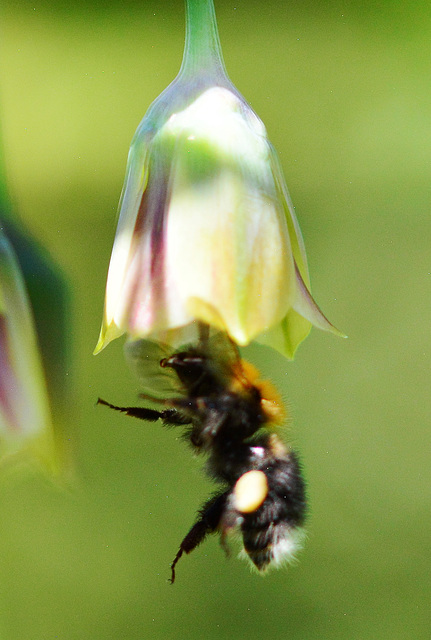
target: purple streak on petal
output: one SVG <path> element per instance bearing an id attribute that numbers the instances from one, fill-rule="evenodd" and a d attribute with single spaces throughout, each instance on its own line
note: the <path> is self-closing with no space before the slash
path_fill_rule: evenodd
<path id="1" fill-rule="evenodd" d="M 0 406 L 8 424 L 15 430 L 19 430 L 19 426 L 11 396 L 16 395 L 18 387 L 18 382 L 14 373 L 11 361 L 9 347 L 10 342 L 9 338 L 8 323 L 6 316 L 0 313 Z"/>
<path id="2" fill-rule="evenodd" d="M 132 326 L 140 323 L 138 318 L 156 308 L 161 309 L 163 308 L 165 251 L 164 240 L 169 184 L 169 163 L 154 155 L 148 167 L 148 179 L 147 186 L 142 196 L 133 234 L 133 245 L 132 254 L 138 261 L 135 265 L 130 281 L 130 287 L 127 294 L 129 302 L 127 316 L 132 319 Z"/>
<path id="3" fill-rule="evenodd" d="M 151 279 L 156 278 L 161 273 L 163 261 L 163 242 L 165 222 L 165 209 L 167 189 L 167 185 L 164 176 L 150 166 L 147 187 L 142 196 L 134 232 L 134 241 L 138 244 L 147 238 L 149 239 L 149 250 L 151 251 L 150 266 L 150 274 Z"/>

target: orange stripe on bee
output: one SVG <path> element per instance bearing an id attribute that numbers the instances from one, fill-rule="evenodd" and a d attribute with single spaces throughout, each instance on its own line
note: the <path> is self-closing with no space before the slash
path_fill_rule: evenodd
<path id="1" fill-rule="evenodd" d="M 280 395 L 272 383 L 267 380 L 261 380 L 259 370 L 252 364 L 245 360 L 239 360 L 234 367 L 234 375 L 231 387 L 233 392 L 239 392 L 252 386 L 256 387 L 259 391 L 261 395 L 261 405 L 268 419 L 268 422 L 277 425 L 283 423 L 286 417 L 286 410 Z"/>

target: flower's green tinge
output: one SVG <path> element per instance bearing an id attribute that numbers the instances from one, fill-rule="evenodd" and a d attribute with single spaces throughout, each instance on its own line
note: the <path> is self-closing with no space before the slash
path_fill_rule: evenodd
<path id="1" fill-rule="evenodd" d="M 108 276 L 103 325 L 96 352 L 124 332 L 132 338 L 146 337 L 181 342 L 182 331 L 196 320 L 224 329 L 237 344 L 245 345 L 255 338 L 271 344 L 290 357 L 309 331 L 311 323 L 323 329 L 336 331 L 319 310 L 310 295 L 306 256 L 300 231 L 275 152 L 267 137 L 264 125 L 232 84 L 226 74 L 220 48 L 212 0 L 188 0 L 186 42 L 183 62 L 178 76 L 151 106 L 138 128 L 131 145 L 117 231 Z"/>
<path id="2" fill-rule="evenodd" d="M 20 459 L 36 460 L 51 471 L 56 471 L 57 464 L 49 405 L 42 366 L 29 302 L 23 279 L 13 249 L 4 234 L 0 231 L 0 464 L 18 455 Z"/>

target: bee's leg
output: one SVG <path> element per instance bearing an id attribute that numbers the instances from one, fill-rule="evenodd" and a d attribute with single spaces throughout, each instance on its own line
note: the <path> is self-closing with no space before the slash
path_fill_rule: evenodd
<path id="1" fill-rule="evenodd" d="M 202 433 L 213 438 L 220 427 L 225 421 L 225 417 L 223 412 L 210 409 L 211 406 L 214 402 L 211 397 L 201 396 L 194 398 L 182 397 L 168 400 L 169 406 L 173 407 L 173 411 L 178 411 L 181 415 L 188 414 L 199 415 L 203 413 L 207 415 L 201 429 Z M 230 405 L 225 405 L 229 409 L 230 409 Z M 187 420 L 189 424 L 192 420 Z"/>
<path id="2" fill-rule="evenodd" d="M 181 414 L 175 409 L 167 409 L 160 411 L 142 407 L 120 407 L 107 402 L 100 398 L 99 397 L 97 404 L 103 405 L 120 412 L 124 413 L 129 416 L 152 422 L 157 421 L 160 417 L 165 424 L 174 425 L 180 425 L 189 424 L 190 420 Z"/>
<path id="3" fill-rule="evenodd" d="M 199 511 L 199 515 L 198 519 L 183 540 L 177 553 L 171 565 L 171 574 L 170 583 L 173 584 L 175 580 L 175 568 L 177 563 L 184 553 L 188 554 L 192 552 L 199 544 L 203 542 L 207 535 L 216 531 L 222 518 L 226 503 L 230 490 L 221 493 L 210 498 Z"/>

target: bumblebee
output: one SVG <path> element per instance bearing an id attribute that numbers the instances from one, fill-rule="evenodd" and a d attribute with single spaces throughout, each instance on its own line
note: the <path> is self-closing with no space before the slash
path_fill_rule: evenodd
<path id="1" fill-rule="evenodd" d="M 191 553 L 210 533 L 220 533 L 222 547 L 228 552 L 227 538 L 230 533 L 239 533 L 242 539 L 243 553 L 260 572 L 292 558 L 300 543 L 306 508 L 305 488 L 297 455 L 284 444 L 277 431 L 285 420 L 285 410 L 278 394 L 270 382 L 261 380 L 258 372 L 251 364 L 240 358 L 238 350 L 225 334 L 220 333 L 185 349 L 158 359 L 157 367 L 150 368 L 159 348 L 147 341 L 132 342 L 127 346 L 128 354 L 150 391 L 142 396 L 163 405 L 159 410 L 142 407 L 120 407 L 99 399 L 98 403 L 131 416 L 148 421 L 161 420 L 165 426 L 184 426 L 184 436 L 195 452 L 206 454 L 206 471 L 220 486 L 219 490 L 205 502 L 198 512 L 196 521 L 182 541 L 171 566 L 171 583 L 175 582 L 176 566 L 182 555 Z M 164 389 L 161 393 L 171 397 L 156 397 L 154 386 L 156 377 Z"/>

